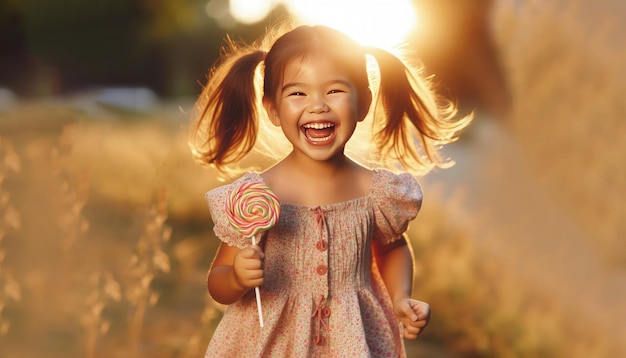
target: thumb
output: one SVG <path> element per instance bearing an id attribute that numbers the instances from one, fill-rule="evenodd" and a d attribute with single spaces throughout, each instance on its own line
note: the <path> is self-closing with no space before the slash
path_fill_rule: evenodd
<path id="1" fill-rule="evenodd" d="M 418 320 L 417 311 L 414 307 L 415 302 L 411 300 L 403 300 L 399 303 L 398 307 L 402 315 L 403 315 L 408 318 L 412 321 L 416 321 Z"/>
<path id="2" fill-rule="evenodd" d="M 264 253 L 261 248 L 257 245 L 251 245 L 253 246 L 249 246 L 253 249 L 253 253 L 256 253 L 259 257 L 261 259 L 265 258 L 264 257 Z"/>

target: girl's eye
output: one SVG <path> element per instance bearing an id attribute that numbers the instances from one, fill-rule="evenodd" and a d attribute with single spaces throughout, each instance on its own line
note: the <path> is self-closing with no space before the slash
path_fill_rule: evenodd
<path id="1" fill-rule="evenodd" d="M 346 91 L 339 89 L 338 89 L 333 89 L 328 92 L 329 94 L 342 93 Z"/>
<path id="2" fill-rule="evenodd" d="M 302 92 L 293 92 L 288 95 L 290 96 L 302 96 L 306 95 Z"/>

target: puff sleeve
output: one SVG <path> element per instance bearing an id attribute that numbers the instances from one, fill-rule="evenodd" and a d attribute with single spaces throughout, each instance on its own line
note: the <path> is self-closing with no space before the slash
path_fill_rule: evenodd
<path id="1" fill-rule="evenodd" d="M 416 217 L 421 207 L 423 195 L 421 188 L 417 180 L 410 173 L 395 174 L 386 170 L 379 170 L 380 179 L 373 189 L 375 199 L 373 206 L 375 226 L 373 235 L 373 239 L 385 244 L 389 244 L 400 238 L 407 229 L 410 221 Z"/>
<path id="2" fill-rule="evenodd" d="M 216 236 L 223 242 L 233 247 L 243 248 L 249 245 L 249 240 L 231 226 L 226 214 L 228 198 L 231 191 L 235 186 L 247 180 L 246 175 L 231 184 L 221 186 L 211 190 L 204 195 L 207 202 L 212 220 L 214 224 L 213 230 Z"/>

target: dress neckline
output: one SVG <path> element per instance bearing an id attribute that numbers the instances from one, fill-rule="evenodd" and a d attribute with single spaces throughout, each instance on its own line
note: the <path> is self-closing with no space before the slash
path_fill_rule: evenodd
<path id="1" fill-rule="evenodd" d="M 314 210 L 320 208 L 326 211 L 343 208 L 352 204 L 356 204 L 368 200 L 371 196 L 377 186 L 380 174 L 380 170 L 374 168 L 372 171 L 372 178 L 368 192 L 364 195 L 347 200 L 314 206 L 296 203 L 280 202 L 281 207 L 289 207 L 297 209 Z M 254 179 L 261 182 L 266 185 L 267 185 L 264 180 L 259 171 L 251 171 L 247 174 Z"/>

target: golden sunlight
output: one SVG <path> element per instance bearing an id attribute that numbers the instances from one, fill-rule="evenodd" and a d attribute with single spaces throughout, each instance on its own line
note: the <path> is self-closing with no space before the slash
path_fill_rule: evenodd
<path id="1" fill-rule="evenodd" d="M 363 44 L 381 47 L 389 50 L 404 41 L 410 32 L 414 30 L 417 23 L 416 11 L 411 0 L 394 0 L 390 1 L 376 0 L 319 0 L 315 1 L 307 0 L 230 0 L 227 13 L 237 22 L 245 24 L 252 24 L 265 19 L 276 5 L 283 4 L 298 22 L 306 24 L 320 24 L 335 28 L 347 34 Z M 219 0 L 211 0 L 208 4 L 207 10 L 212 17 L 219 18 L 217 9 Z"/>
<path id="2" fill-rule="evenodd" d="M 269 14 L 276 1 L 264 0 L 266 1 L 252 0 L 229 0 L 229 9 L 232 16 L 240 22 L 246 24 L 253 24 L 262 20 Z"/>
<path id="3" fill-rule="evenodd" d="M 392 1 L 374 0 L 346 0 L 342 1 L 332 0 L 320 0 L 316 1 L 304 0 L 283 0 L 290 12 L 302 22 L 308 24 L 320 24 L 335 28 L 351 36 L 362 44 L 376 46 L 387 49 L 391 49 L 395 46 L 403 42 L 416 25 L 416 11 L 410 0 L 396 0 Z"/>

